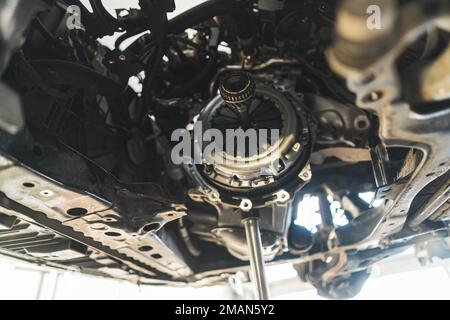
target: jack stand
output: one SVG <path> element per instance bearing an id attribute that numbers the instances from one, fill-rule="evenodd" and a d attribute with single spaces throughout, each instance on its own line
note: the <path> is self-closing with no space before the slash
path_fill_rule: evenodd
<path id="1" fill-rule="evenodd" d="M 260 229 L 259 224 L 259 218 L 255 217 L 245 218 L 242 222 L 245 227 L 246 237 L 248 246 L 251 269 L 252 279 L 254 285 L 255 291 L 255 300 L 269 300 L 270 298 L 268 284 L 266 280 L 265 267 L 261 237 Z"/>

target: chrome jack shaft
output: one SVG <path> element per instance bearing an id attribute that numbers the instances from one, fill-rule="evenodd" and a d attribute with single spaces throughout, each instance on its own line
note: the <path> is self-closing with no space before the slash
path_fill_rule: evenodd
<path id="1" fill-rule="evenodd" d="M 255 217 L 245 218 L 242 222 L 245 227 L 246 236 L 250 261 L 252 280 L 254 286 L 255 292 L 255 300 L 269 300 L 270 298 L 269 290 L 265 272 L 265 264 L 263 255 L 263 251 L 260 228 L 259 225 L 259 218 Z"/>

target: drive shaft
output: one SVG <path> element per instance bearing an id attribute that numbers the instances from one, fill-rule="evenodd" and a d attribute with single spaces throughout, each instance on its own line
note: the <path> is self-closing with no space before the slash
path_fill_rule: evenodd
<path id="1" fill-rule="evenodd" d="M 265 267 L 259 222 L 259 218 L 255 217 L 251 217 L 243 220 L 243 223 L 245 227 L 246 236 L 248 247 L 251 268 L 252 280 L 254 285 L 255 291 L 255 298 L 258 300 L 266 300 L 270 299 L 269 292 L 268 284 L 266 280 Z"/>

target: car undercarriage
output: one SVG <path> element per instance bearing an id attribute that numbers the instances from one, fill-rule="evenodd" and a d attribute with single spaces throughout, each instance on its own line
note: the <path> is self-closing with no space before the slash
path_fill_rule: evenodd
<path id="1" fill-rule="evenodd" d="M 41 265 L 146 284 L 207 286 L 226 282 L 238 272 L 255 284 L 255 298 L 269 299 L 264 265 L 291 263 L 302 280 L 311 283 L 324 298 L 351 298 L 361 290 L 375 263 L 414 246 L 421 259 L 450 257 L 449 223 L 450 219 L 450 2 L 446 0 L 423 1 L 407 0 L 314 1 L 310 0 L 208 0 L 168 20 L 167 14 L 175 10 L 174 0 L 139 0 L 139 8 L 117 9 L 113 16 L 99 0 L 0 0 L 0 70 L 2 74 L 0 118 L 0 254 Z M 110 48 L 99 39 L 115 35 L 115 44 Z M 306 222 L 315 215 L 319 222 L 309 227 Z M 365 201 L 362 194 L 374 195 Z"/>

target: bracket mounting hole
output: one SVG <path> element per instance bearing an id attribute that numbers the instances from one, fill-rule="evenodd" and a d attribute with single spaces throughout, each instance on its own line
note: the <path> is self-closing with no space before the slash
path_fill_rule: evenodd
<path id="1" fill-rule="evenodd" d="M 88 213 L 88 212 L 89 211 L 84 208 L 72 208 L 67 210 L 67 214 L 73 217 L 79 217 L 83 216 Z"/>

